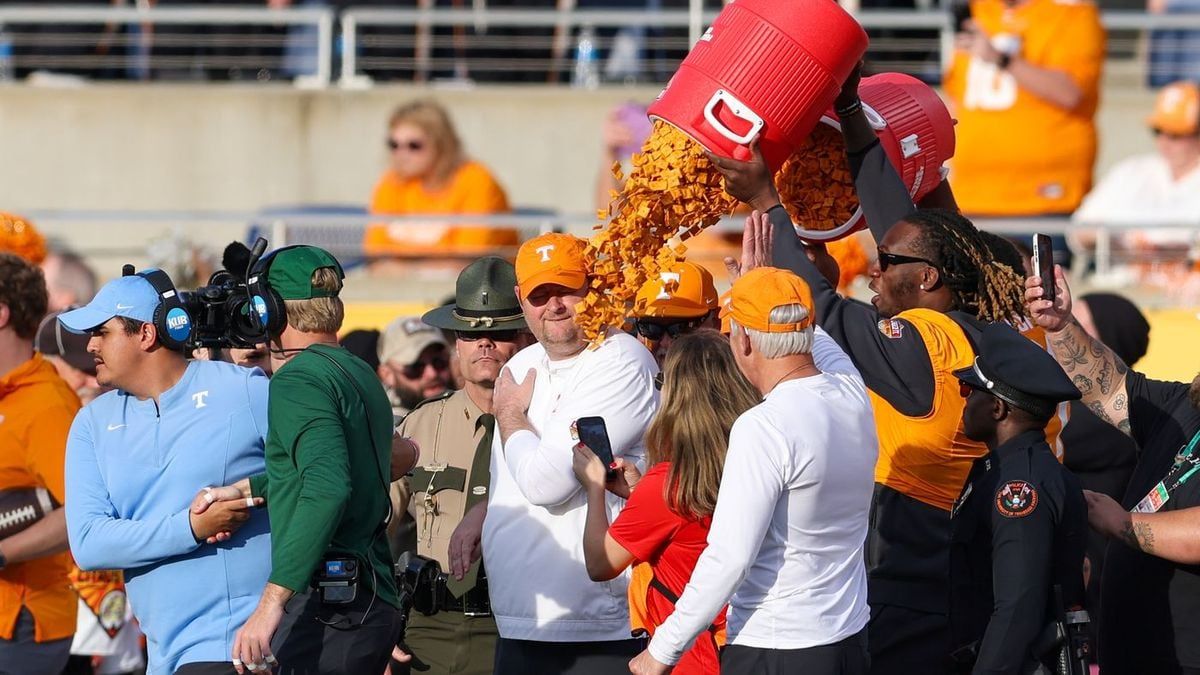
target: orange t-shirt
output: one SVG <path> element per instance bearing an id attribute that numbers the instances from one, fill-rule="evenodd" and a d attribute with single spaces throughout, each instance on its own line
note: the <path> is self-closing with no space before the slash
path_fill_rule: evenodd
<path id="1" fill-rule="evenodd" d="M 436 192 L 427 191 L 420 179 L 405 179 L 388 169 L 375 187 L 370 206 L 370 213 L 396 215 L 493 214 L 511 211 L 503 189 L 483 165 L 475 162 L 466 162 L 454 174 L 444 188 Z M 364 241 L 364 250 L 367 255 L 384 255 L 397 256 L 446 252 L 479 254 L 498 246 L 514 246 L 519 244 L 516 229 L 446 224 L 393 224 L 378 223 L 368 226 Z"/>
<path id="2" fill-rule="evenodd" d="M 1096 6 L 1087 0 L 1031 0 L 1012 9 L 1002 0 L 975 0 L 971 2 L 972 15 L 999 50 L 1017 54 L 1031 65 L 1066 72 L 1083 93 L 1082 102 L 1072 111 L 1063 110 L 1019 87 L 1013 75 L 962 51 L 956 52 L 943 83 L 956 120 L 956 154 L 951 164 L 954 195 L 964 214 L 1015 216 L 1071 213 L 1091 187 L 1097 144 L 1094 117 L 1098 105 L 1099 83 L 1105 52 L 1105 35 Z"/>
<path id="3" fill-rule="evenodd" d="M 51 364 L 36 353 L 32 358 L 0 379 L 0 489 L 45 487 L 59 504 L 65 503 L 64 470 L 66 442 L 73 419 L 80 407 L 79 399 L 59 376 Z M 76 629 L 77 600 L 69 579 L 73 564 L 68 552 L 10 565 L 0 570 L 0 639 L 10 639 L 21 607 L 27 607 L 34 619 L 36 642 L 44 642 L 70 637 Z"/>

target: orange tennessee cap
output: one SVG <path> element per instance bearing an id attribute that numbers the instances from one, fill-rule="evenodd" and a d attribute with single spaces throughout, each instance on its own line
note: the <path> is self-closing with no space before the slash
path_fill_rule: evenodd
<path id="1" fill-rule="evenodd" d="M 520 248 L 516 257 L 515 268 L 517 283 L 523 297 L 528 297 L 537 287 L 547 284 L 554 284 L 573 289 L 583 287 L 588 277 L 588 267 L 584 259 L 585 241 L 571 235 L 559 233 L 547 233 L 525 242 Z"/>
<path id="2" fill-rule="evenodd" d="M 640 289 L 634 302 L 638 318 L 694 318 L 701 317 L 718 308 L 718 298 L 712 275 L 702 267 L 690 262 L 680 261 L 660 273 L 659 278 L 648 280 Z"/>
<path id="3" fill-rule="evenodd" d="M 1192 82 L 1181 81 L 1170 84 L 1163 88 L 1157 97 L 1154 112 L 1147 119 L 1147 123 L 1151 128 L 1169 134 L 1183 136 L 1196 135 L 1200 130 L 1200 85 Z"/>
<path id="4" fill-rule="evenodd" d="M 729 303 L 721 311 L 721 319 L 731 318 L 741 326 L 762 332 L 773 333 L 783 333 L 801 331 L 814 323 L 814 306 L 810 288 L 806 282 L 796 275 L 788 271 L 770 267 L 761 267 L 748 272 L 735 281 L 729 292 Z M 807 317 L 801 321 L 783 324 L 770 322 L 770 314 L 775 308 L 801 303 L 808 311 Z"/>

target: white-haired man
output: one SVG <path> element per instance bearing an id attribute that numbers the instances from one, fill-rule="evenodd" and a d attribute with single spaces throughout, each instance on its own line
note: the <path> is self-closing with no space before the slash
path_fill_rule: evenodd
<path id="1" fill-rule="evenodd" d="M 731 347 L 740 370 L 764 396 L 764 401 L 742 415 L 732 428 L 727 458 L 706 549 L 672 615 L 657 629 L 648 649 L 629 664 L 632 673 L 666 673 L 728 599 L 728 642 L 722 656 L 722 672 L 767 674 L 782 673 L 856 674 L 868 672 L 866 629 L 869 616 L 863 546 L 866 537 L 877 446 L 872 411 L 863 381 L 850 361 L 833 343 L 822 341 L 821 348 L 837 350 L 820 356 L 824 371 L 813 360 L 815 314 L 808 284 L 790 272 L 761 266 L 735 280 L 722 316 L 731 319 Z"/>

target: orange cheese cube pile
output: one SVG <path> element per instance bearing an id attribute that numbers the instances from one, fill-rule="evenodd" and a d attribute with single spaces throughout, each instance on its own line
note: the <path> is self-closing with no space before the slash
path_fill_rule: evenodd
<path id="1" fill-rule="evenodd" d="M 777 173 L 775 179 L 781 201 L 797 227 L 812 231 L 828 231 L 840 226 L 852 217 L 859 204 L 845 152 L 845 146 L 840 132 L 823 123 L 818 124 L 807 140 L 783 165 Z"/>
<path id="2" fill-rule="evenodd" d="M 586 252 L 587 261 L 593 272 L 587 296 L 576 309 L 576 319 L 590 342 L 597 343 L 603 339 L 609 328 L 621 326 L 632 311 L 638 310 L 633 303 L 639 289 L 648 280 L 683 257 L 686 247 L 681 243 L 732 212 L 738 202 L 725 193 L 723 177 L 706 156 L 704 148 L 676 128 L 657 119 L 641 152 L 633 157 L 633 168 L 621 194 L 614 193 L 609 212 L 601 211 L 599 215 L 602 221 L 612 214 L 611 221 L 595 226 L 599 232 L 592 237 Z M 615 165 L 614 174 L 620 181 L 620 166 Z"/>

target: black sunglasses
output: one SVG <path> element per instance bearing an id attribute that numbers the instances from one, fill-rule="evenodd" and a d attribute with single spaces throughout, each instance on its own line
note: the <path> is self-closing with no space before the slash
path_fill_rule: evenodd
<path id="1" fill-rule="evenodd" d="M 937 269 L 938 265 L 927 259 L 919 257 L 896 254 L 884 251 L 878 251 L 878 259 L 881 272 L 887 270 L 890 266 L 897 265 L 917 263 L 922 263 Z"/>
<path id="2" fill-rule="evenodd" d="M 445 356 L 438 356 L 426 361 L 420 361 L 407 365 L 402 368 L 403 375 L 408 379 L 419 379 L 427 367 L 432 366 L 434 369 L 439 371 L 447 369 L 449 365 L 449 359 Z"/>
<path id="3" fill-rule="evenodd" d="M 425 148 L 425 143 L 420 141 L 412 140 L 402 143 L 398 142 L 394 139 L 388 138 L 386 143 L 389 149 L 393 152 L 403 147 L 412 152 L 417 152 Z"/>
<path id="4" fill-rule="evenodd" d="M 665 324 L 639 319 L 635 321 L 635 329 L 638 335 L 652 341 L 659 341 L 666 335 L 675 338 L 695 328 L 700 320 L 692 320 Z"/>
<path id="5" fill-rule="evenodd" d="M 479 331 L 475 332 L 461 331 L 455 331 L 456 338 L 463 341 L 472 342 L 486 338 L 494 342 L 510 342 L 515 341 L 518 335 L 519 331 L 515 330 L 497 330 L 495 331 Z"/>
<path id="6" fill-rule="evenodd" d="M 1178 134 L 1165 131 L 1154 127 L 1151 131 L 1153 136 L 1157 137 L 1164 136 L 1170 139 L 1177 140 L 1181 140 L 1193 138 L 1197 136 L 1197 134 Z"/>
<path id="7" fill-rule="evenodd" d="M 659 371 L 654 377 L 653 382 L 655 389 L 661 391 L 664 385 L 664 375 L 662 371 Z"/>

